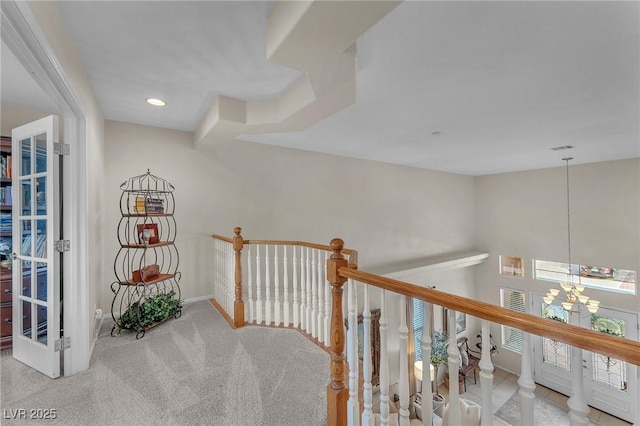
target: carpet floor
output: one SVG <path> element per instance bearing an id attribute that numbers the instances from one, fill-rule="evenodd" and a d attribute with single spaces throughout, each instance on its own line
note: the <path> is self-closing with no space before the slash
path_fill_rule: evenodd
<path id="1" fill-rule="evenodd" d="M 3 350 L 0 358 L 1 407 L 3 414 L 18 409 L 56 409 L 56 419 L 44 423 L 55 425 L 211 425 L 238 426 L 271 425 L 326 425 L 326 388 L 329 378 L 329 355 L 295 330 L 248 326 L 234 331 L 208 301 L 185 304 L 181 318 L 171 320 L 149 331 L 142 339 L 136 340 L 135 334 L 123 331 L 120 336 L 110 337 L 112 320 L 104 322 L 94 351 L 90 369 L 77 375 L 52 380 L 13 359 L 10 350 Z M 44 421 L 13 419 L 2 417 L 2 425 L 43 424 Z"/>

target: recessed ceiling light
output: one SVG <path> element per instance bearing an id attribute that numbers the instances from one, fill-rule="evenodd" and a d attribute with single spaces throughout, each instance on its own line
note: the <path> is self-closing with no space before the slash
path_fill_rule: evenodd
<path id="1" fill-rule="evenodd" d="M 158 106 L 161 107 L 166 105 L 166 102 L 163 101 L 159 99 L 152 98 L 148 98 L 147 100 L 146 98 L 146 102 L 154 106 Z"/>

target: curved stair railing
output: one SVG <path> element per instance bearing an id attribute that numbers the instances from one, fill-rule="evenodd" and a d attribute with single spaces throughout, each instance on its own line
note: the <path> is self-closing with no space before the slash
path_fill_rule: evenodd
<path id="1" fill-rule="evenodd" d="M 420 299 L 424 309 L 423 330 L 429 330 L 433 306 L 448 307 L 448 327 L 455 327 L 456 311 L 481 319 L 481 350 L 480 368 L 481 407 L 490 407 L 481 411 L 481 425 L 493 425 L 492 401 L 493 373 L 490 351 L 490 323 L 506 325 L 523 331 L 523 346 L 519 384 L 521 424 L 534 424 L 534 389 L 532 362 L 532 336 L 541 336 L 571 345 L 574 355 L 583 349 L 618 359 L 636 367 L 640 365 L 640 343 L 560 322 L 423 287 L 357 270 L 357 251 L 345 249 L 341 239 L 333 239 L 328 246 L 296 241 L 243 240 L 240 228 L 235 228 L 233 239 L 214 234 L 214 303 L 234 328 L 248 324 L 297 328 L 330 353 L 329 382 L 327 389 L 327 420 L 329 425 L 414 425 L 413 353 L 408 353 L 408 327 L 405 315 L 400 315 L 398 328 L 394 331 L 390 326 L 389 316 L 405 311 L 410 298 Z M 462 424 L 461 402 L 458 386 L 449 386 L 447 413 L 449 425 Z M 366 354 L 373 354 L 371 328 L 372 306 L 379 310 L 379 358 L 364 356 L 358 360 L 359 347 Z M 569 404 L 570 424 L 588 424 L 588 407 L 579 396 L 578 403 Z M 434 409 L 431 398 L 423 398 L 421 409 L 423 426 L 431 425 Z M 459 371 L 459 353 L 455 345 L 448 345 L 448 371 Z M 430 359 L 432 337 L 425 332 L 420 343 L 424 359 Z M 363 342 L 359 342 L 356 320 L 360 314 L 363 322 Z M 397 386 L 398 401 L 391 403 L 390 380 Z M 426 368 L 423 373 L 423 383 L 430 383 L 432 379 L 430 369 Z M 377 382 L 373 383 L 372 372 L 375 368 L 378 372 Z M 375 385 L 378 402 L 373 404 Z M 247 281 L 243 281 L 243 271 L 247 272 Z M 398 366 L 395 371 L 390 371 L 390 365 Z"/>

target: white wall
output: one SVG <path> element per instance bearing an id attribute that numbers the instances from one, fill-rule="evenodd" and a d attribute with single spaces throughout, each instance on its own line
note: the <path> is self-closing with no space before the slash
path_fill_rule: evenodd
<path id="1" fill-rule="evenodd" d="M 566 186 L 566 167 L 547 169 L 479 177 L 475 178 L 475 198 L 477 247 L 490 253 L 490 260 L 476 267 L 477 295 L 480 300 L 499 305 L 499 287 L 507 287 L 545 294 L 550 287 L 559 287 L 549 282 L 532 280 L 532 259 L 566 262 L 568 258 Z M 572 263 L 614 267 L 640 271 L 640 159 L 634 159 L 570 166 L 571 222 Z M 601 302 L 602 306 L 640 312 L 640 297 L 588 289 L 584 292 Z M 523 257 L 525 261 L 525 279 L 498 275 L 498 259 L 500 255 Z M 496 364 L 512 371 L 520 372 L 520 357 L 503 348 L 495 359 Z M 498 344 L 500 337 L 500 329 L 496 327 L 491 331 Z"/>
<path id="2" fill-rule="evenodd" d="M 71 194 L 76 201 L 77 207 L 74 226 L 78 227 L 77 234 L 72 238 L 82 246 L 73 248 L 80 251 L 83 265 L 79 266 L 82 276 L 73 277 L 74 282 L 78 284 L 78 301 L 67 301 L 66 310 L 74 309 L 75 322 L 65 325 L 65 332 L 70 330 L 72 334 L 85 336 L 65 354 L 66 358 L 73 358 L 74 373 L 88 368 L 90 352 L 98 323 L 93 319 L 98 299 L 98 289 L 104 281 L 105 272 L 102 268 L 104 256 L 104 209 L 102 189 L 104 188 L 104 121 L 101 110 L 89 84 L 82 64 L 69 35 L 56 2 L 28 2 L 28 8 L 31 12 L 38 28 L 33 28 L 34 32 L 45 37 L 40 42 L 51 53 L 64 76 L 65 81 L 82 111 L 84 123 L 84 137 L 77 146 L 72 145 L 74 166 L 71 172 L 79 193 Z M 62 112 L 68 116 L 70 112 Z M 88 343 L 86 348 L 84 342 Z"/>
<path id="3" fill-rule="evenodd" d="M 245 239 L 277 239 L 300 240 L 328 244 L 333 237 L 343 238 L 347 246 L 358 250 L 361 269 L 411 259 L 470 249 L 473 243 L 473 178 L 457 175 L 237 141 L 215 156 L 192 148 L 192 133 L 107 121 L 105 127 L 106 151 L 106 180 L 105 189 L 107 246 L 104 269 L 110 268 L 117 252 L 116 228 L 120 213 L 118 209 L 119 185 L 129 177 L 143 173 L 148 169 L 175 184 L 177 234 L 176 245 L 180 253 L 183 297 L 188 298 L 211 294 L 209 267 L 211 234 L 216 233 L 231 237 L 234 226 L 242 226 Z M 107 277 L 100 302 L 107 311 L 112 296 L 107 284 L 115 277 Z M 470 283 L 457 283 L 463 293 Z"/>

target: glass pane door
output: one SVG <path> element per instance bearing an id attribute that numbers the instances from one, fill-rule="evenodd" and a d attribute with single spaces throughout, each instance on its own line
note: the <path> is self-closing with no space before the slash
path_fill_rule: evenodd
<path id="1" fill-rule="evenodd" d="M 589 405 L 631 422 L 637 421 L 638 397 L 637 367 L 620 360 L 600 354 L 584 351 L 586 395 Z M 637 326 L 638 318 L 636 314 L 618 311 L 601 307 L 596 313 L 587 315 L 581 319 L 581 325 L 602 333 L 628 339 L 637 340 L 638 336 Z"/>
<path id="2" fill-rule="evenodd" d="M 14 197 L 13 228 L 14 265 L 13 270 L 13 357 L 52 377 L 58 377 L 60 373 L 60 355 L 55 350 L 55 341 L 60 338 L 60 287 L 56 272 L 57 258 L 54 254 L 53 243 L 58 234 L 57 215 L 54 206 L 55 197 L 52 191 L 56 188 L 57 172 L 53 149 L 54 144 L 57 140 L 58 124 L 57 117 L 51 116 L 13 130 L 13 148 L 18 160 L 13 178 Z"/>

